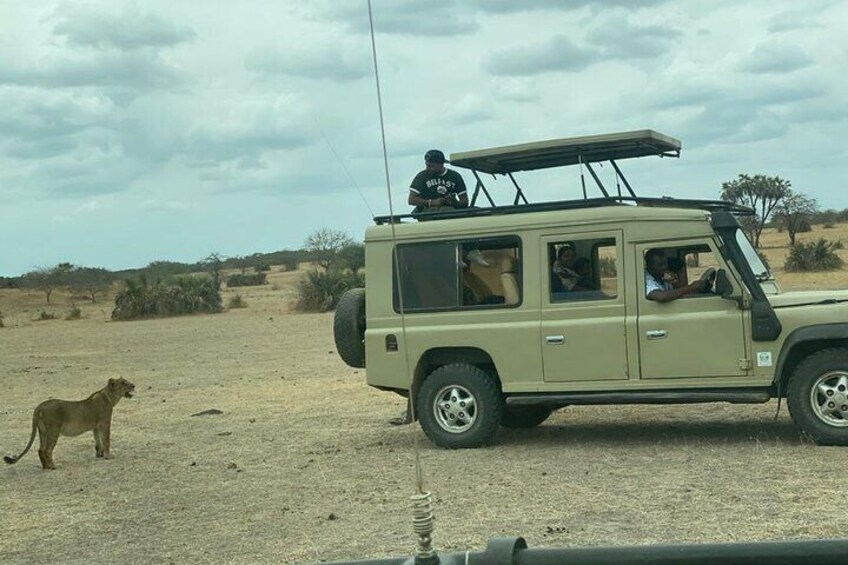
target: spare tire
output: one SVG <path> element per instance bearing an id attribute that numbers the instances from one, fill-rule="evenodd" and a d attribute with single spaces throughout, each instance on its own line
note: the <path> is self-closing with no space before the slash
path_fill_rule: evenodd
<path id="1" fill-rule="evenodd" d="M 365 306 L 365 289 L 361 288 L 349 289 L 342 296 L 335 311 L 333 330 L 336 349 L 345 363 L 352 367 L 365 368 L 365 345 L 364 341 L 366 325 Z"/>

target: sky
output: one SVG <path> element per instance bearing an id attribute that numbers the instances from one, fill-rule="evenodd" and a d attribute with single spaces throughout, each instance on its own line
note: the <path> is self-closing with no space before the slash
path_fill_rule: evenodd
<path id="1" fill-rule="evenodd" d="M 156 260 L 195 262 L 215 252 L 227 257 L 299 248 L 310 233 L 321 228 L 341 229 L 360 241 L 373 216 L 389 213 L 389 193 L 395 212 L 407 212 L 408 185 L 431 147 L 450 153 L 549 139 L 652 128 L 683 141 L 681 159 L 640 158 L 619 163 L 638 195 L 715 199 L 724 183 L 742 173 L 780 176 L 827 208 L 848 208 L 848 35 L 848 1 L 717 0 L 372 0 L 388 159 L 388 187 L 383 155 L 366 0 L 230 1 L 0 1 L 0 276 L 14 276 L 62 262 L 113 270 L 144 266 Z M 517 176 L 531 202 L 580 198 L 579 171 L 574 167 Z M 510 181 L 484 179 L 498 204 L 512 202 Z M 609 167 L 598 170 L 603 179 L 611 179 Z M 469 185 L 474 176 L 460 169 Z"/>

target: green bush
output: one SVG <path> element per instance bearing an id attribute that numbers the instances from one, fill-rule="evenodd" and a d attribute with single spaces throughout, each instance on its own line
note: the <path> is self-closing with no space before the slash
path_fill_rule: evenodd
<path id="1" fill-rule="evenodd" d="M 117 294 L 112 315 L 112 320 L 126 320 L 183 315 L 197 313 L 219 313 L 222 308 L 222 299 L 214 281 L 208 277 L 177 277 L 169 284 L 158 283 L 152 286 L 127 281 L 127 288 Z"/>
<path id="2" fill-rule="evenodd" d="M 72 320 L 81 320 L 81 309 L 73 303 L 71 307 L 65 316 L 65 320 L 71 321 Z"/>
<path id="3" fill-rule="evenodd" d="M 840 269 L 843 265 L 843 261 L 835 252 L 844 247 L 840 241 L 830 241 L 820 238 L 817 242 L 801 243 L 792 246 L 784 267 L 786 271 L 820 271 Z"/>
<path id="4" fill-rule="evenodd" d="M 295 271 L 299 268 L 299 257 L 292 255 L 283 257 L 281 263 L 284 268 L 285 272 Z"/>
<path id="5" fill-rule="evenodd" d="M 238 294 L 236 294 L 230 298 L 227 305 L 229 309 L 243 308 L 247 308 L 247 302 Z"/>
<path id="6" fill-rule="evenodd" d="M 266 262 L 262 262 L 255 265 L 254 268 L 256 272 L 267 272 L 271 270 L 271 266 L 270 264 Z"/>
<path id="7" fill-rule="evenodd" d="M 266 279 L 267 275 L 263 272 L 257 272 L 259 273 L 243 274 L 233 274 L 227 277 L 227 287 L 252 286 L 258 286 L 266 284 Z"/>
<path id="8" fill-rule="evenodd" d="M 298 295 L 296 307 L 300 311 L 325 312 L 334 309 L 342 295 L 348 290 L 365 286 L 365 277 L 361 274 L 331 270 L 326 272 L 311 270 L 298 283 L 297 291 Z"/>

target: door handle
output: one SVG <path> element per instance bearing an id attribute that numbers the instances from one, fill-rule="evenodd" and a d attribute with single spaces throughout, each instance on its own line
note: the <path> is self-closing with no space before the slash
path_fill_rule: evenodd
<path id="1" fill-rule="evenodd" d="M 546 343 L 550 345 L 559 345 L 564 344 L 566 338 L 562 335 L 550 335 L 546 337 Z"/>
<path id="2" fill-rule="evenodd" d="M 651 330 L 646 332 L 647 339 L 652 340 L 660 339 L 664 339 L 667 335 L 666 330 Z"/>

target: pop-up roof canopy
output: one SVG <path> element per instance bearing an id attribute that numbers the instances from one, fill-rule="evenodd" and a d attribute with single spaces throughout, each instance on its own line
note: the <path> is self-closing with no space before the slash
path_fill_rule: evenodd
<path id="1" fill-rule="evenodd" d="M 681 141 L 652 130 L 641 130 L 628 132 L 550 140 L 451 154 L 450 162 L 453 166 L 466 168 L 479 172 L 505 175 L 516 172 L 579 164 L 656 155 L 660 156 L 679 157 L 681 146 Z"/>
<path id="2" fill-rule="evenodd" d="M 712 211 L 726 211 L 737 214 L 752 214 L 753 210 L 727 202 L 719 201 L 638 197 L 616 163 L 616 160 L 648 156 L 680 157 L 681 141 L 652 130 L 639 130 L 626 132 L 550 140 L 451 154 L 450 162 L 453 166 L 470 169 L 476 180 L 476 185 L 468 208 L 437 212 L 375 217 L 376 223 L 381 224 L 425 216 L 432 219 L 479 216 L 626 204 L 696 208 Z M 513 176 L 515 172 L 543 169 L 571 165 L 581 165 L 580 178 L 584 199 L 530 204 Z M 478 173 L 507 176 L 515 187 L 515 196 L 511 205 L 497 207 Z M 615 172 L 616 195 L 611 195 L 590 164 L 608 160 Z M 587 170 L 602 194 L 603 198 L 588 198 L 583 168 Z M 481 191 L 490 204 L 490 208 L 476 207 Z M 630 196 L 622 196 L 620 181 Z"/>

